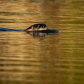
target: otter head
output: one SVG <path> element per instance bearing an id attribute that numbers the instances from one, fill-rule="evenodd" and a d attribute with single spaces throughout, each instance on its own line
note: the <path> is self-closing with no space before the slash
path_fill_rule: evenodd
<path id="1" fill-rule="evenodd" d="M 39 23 L 41 24 L 36 24 L 32 25 L 23 31 L 36 31 L 43 30 L 47 30 L 48 29 L 46 25 L 47 24 L 45 24 Z"/>

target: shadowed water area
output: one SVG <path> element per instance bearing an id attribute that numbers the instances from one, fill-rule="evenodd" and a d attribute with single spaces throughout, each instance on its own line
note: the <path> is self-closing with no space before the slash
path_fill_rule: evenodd
<path id="1" fill-rule="evenodd" d="M 84 84 L 84 1 L 82 0 L 32 0 L 0 0 L 0 27 L 3 28 L 13 29 L 24 30 L 33 24 L 44 23 L 46 24 L 49 29 L 57 30 L 61 32 L 54 34 L 39 33 L 41 34 L 36 33 L 31 33 L 12 31 L 0 31 L 0 84 Z"/>

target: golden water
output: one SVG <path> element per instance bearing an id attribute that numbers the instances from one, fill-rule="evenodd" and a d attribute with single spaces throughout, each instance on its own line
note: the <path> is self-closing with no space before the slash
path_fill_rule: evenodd
<path id="1" fill-rule="evenodd" d="M 0 27 L 14 29 L 25 29 L 31 25 L 37 23 L 45 23 L 48 27 L 50 29 L 55 29 L 61 31 L 57 34 L 53 35 L 47 35 L 44 37 L 34 37 L 24 32 L 13 32 L 15 31 L 7 32 L 0 32 L 0 84 L 84 84 L 84 27 L 84 17 L 84 1 L 82 0 L 33 0 L 0 0 Z"/>

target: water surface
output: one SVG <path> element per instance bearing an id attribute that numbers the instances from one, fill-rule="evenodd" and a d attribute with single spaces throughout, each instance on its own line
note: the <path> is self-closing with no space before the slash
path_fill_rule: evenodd
<path id="1" fill-rule="evenodd" d="M 0 84 L 49 84 L 84 84 L 84 27 L 84 17 L 84 8 L 84 1 L 82 0 L 58 0 L 10 0 L 6 0 L 2 1 L 2 0 L 0 2 L 0 27 L 12 29 L 21 29 L 23 30 L 30 26 L 30 25 L 38 23 L 45 23 L 48 27 L 50 29 L 55 29 L 60 31 L 59 33 L 52 35 L 45 35 L 41 37 L 37 37 L 37 35 L 31 35 L 25 32 L 9 32 L 11 31 L 5 32 L 0 32 Z"/>

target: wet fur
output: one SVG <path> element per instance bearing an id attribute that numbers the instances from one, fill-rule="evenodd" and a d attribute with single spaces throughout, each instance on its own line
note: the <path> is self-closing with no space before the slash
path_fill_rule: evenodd
<path id="1" fill-rule="evenodd" d="M 45 28 L 46 26 L 46 24 L 36 24 L 32 25 L 28 28 L 23 31 L 27 31 L 31 30 L 31 31 L 35 30 L 39 30 L 41 28 Z"/>

